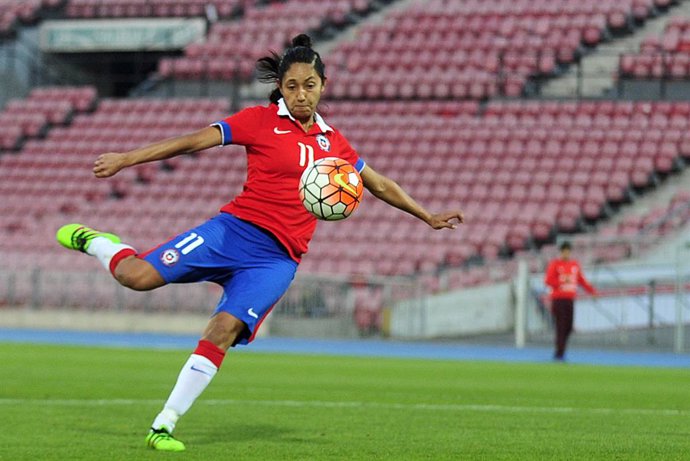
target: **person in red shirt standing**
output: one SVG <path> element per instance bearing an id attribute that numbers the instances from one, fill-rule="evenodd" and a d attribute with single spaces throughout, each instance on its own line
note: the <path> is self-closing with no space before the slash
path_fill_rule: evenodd
<path id="1" fill-rule="evenodd" d="M 244 146 L 247 154 L 247 178 L 241 193 L 221 208 L 220 213 L 208 221 L 147 252 L 139 253 L 116 236 L 75 223 L 61 227 L 55 236 L 61 245 L 96 257 L 121 285 L 139 291 L 153 290 L 169 283 L 215 282 L 223 287 L 223 294 L 196 348 L 184 366 L 162 410 L 154 420 L 145 442 L 151 448 L 164 451 L 184 451 L 185 444 L 171 436 L 176 424 L 214 377 L 230 347 L 251 342 L 263 320 L 291 283 L 302 255 L 306 252 L 317 222 L 301 203 L 298 192 L 299 181 L 303 171 L 316 160 L 333 155 L 348 161 L 360 172 L 364 187 L 375 197 L 421 220 L 433 229 L 455 229 L 463 220 L 462 212 L 458 209 L 434 213 L 428 211 L 411 197 L 393 180 L 377 172 L 361 158 L 341 133 L 327 124 L 316 110 L 326 85 L 325 66 L 308 37 L 303 34 L 294 38 L 290 47 L 281 55 L 275 54 L 259 59 L 257 67 L 259 80 L 275 84 L 268 106 L 250 107 L 200 130 L 123 153 L 112 152 L 99 155 L 92 170 L 97 178 L 108 178 L 127 167 L 195 152 L 219 145 L 236 144 Z"/>
<path id="2" fill-rule="evenodd" d="M 560 246 L 560 257 L 551 261 L 546 269 L 545 284 L 550 288 L 551 310 L 555 318 L 556 328 L 555 348 L 554 359 L 563 361 L 568 339 L 573 329 L 574 311 L 574 301 L 576 297 L 578 286 L 582 286 L 589 294 L 596 295 L 596 290 L 585 278 L 579 263 L 571 258 L 571 243 L 563 242 Z"/>

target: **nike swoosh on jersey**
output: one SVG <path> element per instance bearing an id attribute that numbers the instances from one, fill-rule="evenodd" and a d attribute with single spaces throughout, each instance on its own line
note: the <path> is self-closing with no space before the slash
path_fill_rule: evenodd
<path id="1" fill-rule="evenodd" d="M 353 194 L 356 195 L 356 189 L 351 185 L 344 181 L 343 178 L 344 174 L 340 173 L 339 173 L 334 176 L 334 178 L 335 182 L 339 185 L 347 190 Z"/>
<path id="2" fill-rule="evenodd" d="M 274 133 L 279 135 L 283 134 L 287 134 L 292 132 L 289 130 L 279 130 L 276 126 L 274 129 Z"/>
<path id="3" fill-rule="evenodd" d="M 251 308 L 247 311 L 250 316 L 256 319 L 258 319 L 258 314 L 254 312 L 253 308 Z"/>

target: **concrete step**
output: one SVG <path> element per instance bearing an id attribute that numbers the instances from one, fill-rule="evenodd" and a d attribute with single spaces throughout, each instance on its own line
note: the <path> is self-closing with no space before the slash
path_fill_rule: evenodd
<path id="1" fill-rule="evenodd" d="M 646 214 L 656 208 L 667 205 L 672 197 L 679 191 L 686 191 L 690 190 L 690 168 L 686 168 L 682 171 L 671 175 L 664 179 L 662 183 L 654 189 L 646 192 L 637 197 L 632 203 L 622 206 L 618 211 L 618 213 L 605 223 L 606 225 L 619 223 L 627 217 Z"/>
<path id="2" fill-rule="evenodd" d="M 600 45 L 583 56 L 579 63 L 575 64 L 563 75 L 547 82 L 541 87 L 541 94 L 546 97 L 555 98 L 602 97 L 615 86 L 615 76 L 621 54 L 639 51 L 639 45 L 649 35 L 660 36 L 670 18 L 676 16 L 690 16 L 690 1 L 680 0 L 679 4 L 675 5 L 666 12 L 646 20 L 644 24 L 633 31 L 632 35 L 619 38 L 613 38 L 609 41 Z"/>

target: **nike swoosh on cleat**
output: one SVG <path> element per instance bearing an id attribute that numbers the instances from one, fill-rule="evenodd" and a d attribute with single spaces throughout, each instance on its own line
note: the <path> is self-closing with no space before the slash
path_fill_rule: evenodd
<path id="1" fill-rule="evenodd" d="M 191 370 L 199 372 L 208 376 L 212 376 L 209 373 L 201 369 L 197 368 L 193 365 L 189 368 L 191 368 Z"/>
<path id="2" fill-rule="evenodd" d="M 276 126 L 274 129 L 274 133 L 279 135 L 291 133 L 291 131 L 289 130 L 285 130 L 287 131 L 279 130 Z"/>

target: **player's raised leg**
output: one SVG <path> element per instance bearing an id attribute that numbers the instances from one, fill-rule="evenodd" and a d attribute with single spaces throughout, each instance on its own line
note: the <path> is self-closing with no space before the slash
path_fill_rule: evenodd
<path id="1" fill-rule="evenodd" d="M 162 286 L 165 282 L 158 272 L 149 262 L 136 257 L 137 251 L 132 247 L 122 243 L 117 235 L 93 229 L 81 224 L 74 223 L 63 226 L 56 232 L 56 239 L 61 245 L 69 249 L 79 251 L 96 257 L 106 269 L 110 271 L 117 281 L 124 286 L 139 291 L 150 290 Z"/>
<path id="2" fill-rule="evenodd" d="M 91 246 L 94 239 L 103 238 L 116 245 L 121 244 L 120 238 L 114 234 L 97 231 L 82 224 L 73 223 L 62 226 L 56 233 L 56 238 L 59 243 L 66 248 L 90 254 L 88 250 Z"/>

